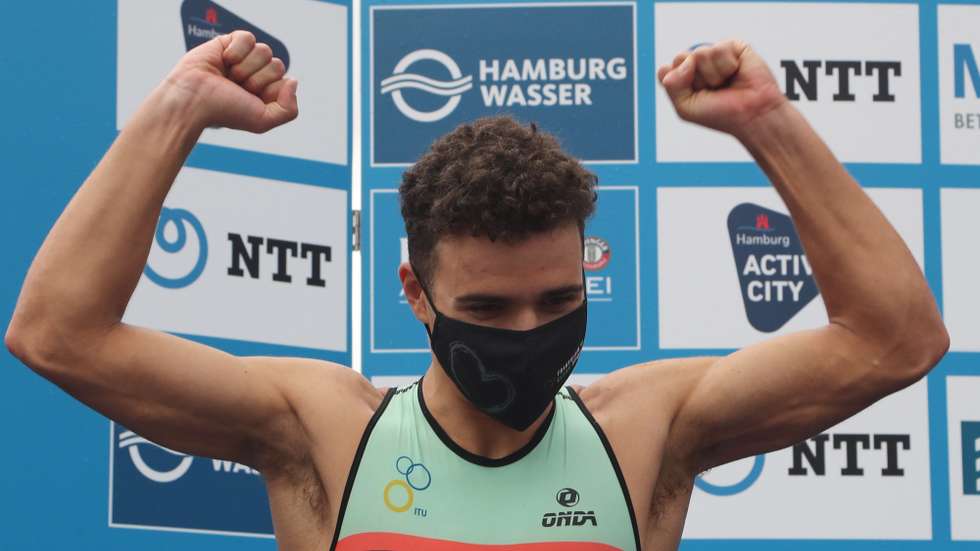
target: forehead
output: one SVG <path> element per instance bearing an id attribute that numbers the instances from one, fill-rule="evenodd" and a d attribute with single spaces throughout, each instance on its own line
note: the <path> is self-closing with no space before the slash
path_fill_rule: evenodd
<path id="1" fill-rule="evenodd" d="M 482 292 L 506 295 L 535 292 L 563 286 L 581 284 L 582 272 L 582 260 L 581 239 L 577 224 L 567 224 L 549 231 L 531 235 L 525 240 L 515 243 L 494 242 L 485 237 L 455 236 L 441 238 L 436 247 L 435 284 L 445 293 L 451 296 L 474 292 Z"/>

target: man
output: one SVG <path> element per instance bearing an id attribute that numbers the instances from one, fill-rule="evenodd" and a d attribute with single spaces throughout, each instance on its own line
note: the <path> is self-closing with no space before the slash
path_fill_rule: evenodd
<path id="1" fill-rule="evenodd" d="M 181 165 L 204 128 L 218 126 L 263 132 L 297 117 L 296 81 L 283 78 L 283 64 L 248 32 L 235 31 L 191 50 L 140 108 L 55 224 L 27 275 L 5 342 L 24 363 L 85 403 L 157 443 L 188 453 L 234 460 L 258 468 L 265 478 L 280 549 L 460 549 L 472 544 L 552 544 L 535 549 L 675 549 L 679 542 L 695 476 L 707 468 L 799 442 L 923 377 L 945 352 L 949 341 L 930 290 L 900 237 L 780 91 L 764 62 L 744 43 L 729 41 L 680 54 L 657 73 L 682 119 L 735 135 L 764 169 L 793 216 L 831 320 L 826 327 L 768 340 L 725 357 L 666 360 L 619 369 L 586 388 L 561 388 L 581 350 L 587 308 L 582 283 L 582 227 L 592 208 L 592 177 L 542 133 L 501 118 L 465 125 L 441 140 L 405 175 L 401 195 L 413 262 L 398 269 L 409 304 L 430 335 L 434 361 L 421 382 L 399 390 L 376 389 L 352 369 L 306 358 L 236 357 L 178 337 L 120 323 L 145 263 L 161 205 Z"/>

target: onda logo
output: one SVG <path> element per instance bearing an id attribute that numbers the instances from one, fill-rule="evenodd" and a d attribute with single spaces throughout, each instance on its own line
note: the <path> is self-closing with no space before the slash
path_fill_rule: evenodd
<path id="1" fill-rule="evenodd" d="M 155 235 L 155 241 L 158 247 L 167 253 L 173 254 L 182 251 L 187 244 L 187 227 L 193 230 L 197 249 L 197 258 L 193 265 L 180 275 L 172 276 L 163 275 L 148 264 L 144 267 L 144 273 L 151 281 L 163 287 L 173 289 L 186 287 L 196 281 L 201 274 L 207 262 L 208 252 L 208 245 L 204 229 L 199 220 L 189 211 L 182 209 L 172 209 L 164 207 L 161 212 Z"/>
<path id="2" fill-rule="evenodd" d="M 391 76 L 381 81 L 381 94 L 391 94 L 392 100 L 399 111 L 408 118 L 420 122 L 433 122 L 441 120 L 451 114 L 460 103 L 462 94 L 472 88 L 472 75 L 463 76 L 461 69 L 453 59 L 443 52 L 432 49 L 418 49 L 404 56 L 396 65 Z M 409 105 L 402 94 L 402 90 L 408 88 L 415 89 L 436 96 L 442 96 L 448 98 L 442 106 L 431 111 L 418 110 Z M 452 80 L 444 81 L 417 73 L 406 72 L 410 67 L 420 61 L 433 61 L 446 69 Z"/>
<path id="3" fill-rule="evenodd" d="M 751 325 L 759 331 L 770 332 L 778 330 L 812 300 L 818 293 L 811 269 L 789 216 L 752 204 L 744 203 L 735 207 L 728 216 L 728 228 L 746 314 Z"/>
<path id="4" fill-rule="evenodd" d="M 131 460 L 137 471 L 150 480 L 160 483 L 168 483 L 177 480 L 186 474 L 192 463 L 193 457 L 185 454 L 173 451 L 153 443 L 128 430 L 119 434 L 118 448 L 127 449 Z M 141 446 L 145 449 L 159 450 L 177 458 L 176 462 L 168 468 L 160 469 L 151 467 L 145 460 L 141 454 Z M 157 453 L 153 455 L 165 455 Z"/>
<path id="5" fill-rule="evenodd" d="M 274 56 L 280 58 L 288 71 L 290 64 L 289 54 L 283 42 L 216 3 L 210 0 L 184 0 L 181 6 L 181 17 L 186 49 L 190 50 L 195 47 L 222 34 L 227 34 L 235 30 L 244 30 L 252 32 L 256 37 L 257 41 L 268 44 L 271 48 Z"/>

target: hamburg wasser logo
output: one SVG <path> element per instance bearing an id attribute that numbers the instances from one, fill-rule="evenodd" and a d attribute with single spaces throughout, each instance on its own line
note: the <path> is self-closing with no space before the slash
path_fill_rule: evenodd
<path id="1" fill-rule="evenodd" d="M 188 286 L 198 279 L 207 263 L 208 253 L 208 245 L 206 235 L 203 227 L 199 220 L 189 211 L 182 209 L 172 209 L 164 207 L 161 212 L 155 235 L 156 244 L 167 253 L 177 253 L 183 250 L 187 242 L 187 227 L 193 230 L 198 249 L 197 258 L 187 272 L 176 276 L 169 276 L 161 275 L 148 264 L 144 267 L 144 274 L 152 281 L 158 285 L 168 288 L 182 288 Z"/>
<path id="2" fill-rule="evenodd" d="M 288 50 L 282 42 L 264 31 L 211 0 L 184 0 L 181 6 L 181 16 L 186 49 L 189 50 L 217 36 L 230 33 L 235 30 L 244 30 L 252 32 L 255 36 L 258 42 L 266 43 L 271 47 L 274 56 L 280 58 L 288 71 L 290 63 Z"/>
<path id="3" fill-rule="evenodd" d="M 170 483 L 180 478 L 187 473 L 193 461 L 193 457 L 155 444 L 128 430 L 120 433 L 118 439 L 118 448 L 127 450 L 130 458 L 137 471 L 148 479 L 158 483 Z M 151 467 L 144 459 L 140 452 L 141 446 L 145 449 L 156 449 L 165 452 L 173 457 L 173 464 L 161 467 Z"/>
<path id="4" fill-rule="evenodd" d="M 546 528 L 559 527 L 579 527 L 588 524 L 592 526 L 597 526 L 597 518 L 594 510 L 584 511 L 576 510 L 572 511 L 564 510 L 566 511 L 550 512 L 544 513 L 541 521 L 541 525 Z M 578 491 L 572 488 L 563 488 L 556 493 L 555 498 L 556 502 L 563 507 L 570 508 L 578 504 L 580 500 L 580 495 Z"/>
<path id="5" fill-rule="evenodd" d="M 381 94 L 388 94 L 400 112 L 407 117 L 417 122 L 431 122 L 440 120 L 451 114 L 460 103 L 462 94 L 472 88 L 472 75 L 464 76 L 455 61 L 443 52 L 431 49 L 419 49 L 408 54 L 397 63 L 391 76 L 381 81 Z M 435 110 L 421 111 L 410 106 L 404 98 L 401 91 L 406 88 L 413 88 L 432 95 L 446 97 L 446 102 Z M 443 81 L 420 74 L 406 72 L 415 62 L 430 60 L 442 66 L 449 74 L 452 80 Z"/>
<path id="6" fill-rule="evenodd" d="M 597 162 L 636 162 L 634 5 L 630 4 L 578 5 L 556 3 L 546 6 L 456 6 L 415 8 L 408 6 L 376 6 L 371 8 L 371 72 L 372 164 L 410 164 L 416 160 L 430 142 L 460 124 L 481 117 L 505 113 L 526 121 L 533 121 L 546 130 L 556 133 L 565 147 L 579 159 Z"/>
<path id="7" fill-rule="evenodd" d="M 752 204 L 744 203 L 735 207 L 728 216 L 728 228 L 743 301 L 749 323 L 758 331 L 773 332 L 780 328 L 808 304 L 818 293 L 811 268 L 803 252 L 802 246 L 789 216 Z"/>
<path id="8" fill-rule="evenodd" d="M 980 421 L 961 421 L 963 484 L 963 495 L 980 496 Z"/>
<path id="9" fill-rule="evenodd" d="M 400 456 L 395 463 L 395 469 L 401 476 L 388 482 L 384 488 L 383 499 L 387 508 L 393 512 L 401 513 L 411 510 L 415 501 L 415 492 L 423 491 L 429 488 L 432 482 L 431 472 L 421 463 L 417 463 L 407 456 Z M 414 507 L 413 514 L 423 517 L 427 515 L 426 509 L 419 507 Z"/>
<path id="10" fill-rule="evenodd" d="M 272 526 L 264 484 L 258 471 L 248 466 L 231 461 L 196 457 L 168 449 L 112 422 L 112 449 L 110 455 L 110 526 L 160 528 L 171 530 L 204 530 L 216 532 L 272 534 Z"/>

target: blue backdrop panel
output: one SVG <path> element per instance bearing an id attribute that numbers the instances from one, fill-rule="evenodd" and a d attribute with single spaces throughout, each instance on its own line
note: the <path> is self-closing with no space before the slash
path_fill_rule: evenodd
<path id="1" fill-rule="evenodd" d="M 364 373 L 386 383 L 420 376 L 430 363 L 425 332 L 403 302 L 395 268 L 406 256 L 396 192 L 403 171 L 434 138 L 477 116 L 505 112 L 553 132 L 601 178 L 599 209 L 586 234 L 603 240 L 611 252 L 607 265 L 591 273 L 589 345 L 575 373 L 599 375 L 625 366 L 661 358 L 731 353 L 735 345 L 678 346 L 663 342 L 665 287 L 668 262 L 691 266 L 686 279 L 713 285 L 703 296 L 722 293 L 733 307 L 705 320 L 706 329 L 733 325 L 756 341 L 796 325 L 823 305 L 808 271 L 774 273 L 772 264 L 745 269 L 774 251 L 736 238 L 736 233 L 790 235 L 788 256 L 797 256 L 798 239 L 762 171 L 750 160 L 732 162 L 739 152 L 706 153 L 695 161 L 658 162 L 658 143 L 678 139 L 679 133 L 658 134 L 656 66 L 669 61 L 677 51 L 656 51 L 658 2 L 510 3 L 418 0 L 366 0 L 362 5 L 362 145 L 364 169 Z M 880 441 L 880 448 L 855 453 L 863 475 L 844 476 L 846 430 L 834 430 L 791 448 L 743 461 L 725 478 L 725 467 L 698 480 L 692 507 L 718 511 L 717 525 L 738 514 L 749 517 L 763 508 L 743 505 L 747 496 L 780 485 L 778 508 L 810 529 L 810 537 L 785 537 L 785 527 L 762 517 L 759 530 L 731 525 L 729 537 L 689 536 L 681 544 L 685 550 L 758 549 L 976 549 L 980 544 L 968 526 L 980 524 L 976 491 L 979 412 L 965 405 L 980 400 L 967 392 L 980 377 L 976 330 L 949 318 L 954 347 L 923 383 L 882 406 L 896 411 L 895 470 L 888 473 L 886 433 L 879 422 L 857 419 L 852 431 Z M 903 74 L 888 77 L 905 125 L 918 112 L 915 132 L 874 130 L 851 150 L 839 145 L 854 136 L 833 136 L 835 131 L 888 112 L 890 102 L 875 100 L 871 77 L 851 81 L 856 97 L 849 105 L 832 103 L 838 78 L 820 73 L 820 100 L 794 99 L 802 111 L 824 109 L 827 115 L 811 119 L 829 141 L 848 161 L 847 168 L 902 230 L 941 306 L 951 304 L 943 294 L 944 266 L 978 265 L 974 259 L 951 264 L 954 253 L 941 230 L 962 232 L 964 226 L 942 225 L 952 197 L 940 201 L 940 189 L 980 189 L 980 146 L 970 113 L 980 112 L 980 74 L 975 68 L 980 49 L 980 26 L 963 24 L 980 11 L 976 0 L 945 3 L 924 0 L 915 2 L 745 4 L 765 14 L 757 22 L 783 41 L 769 47 L 777 80 L 785 87 L 787 66 L 820 54 L 781 26 L 794 8 L 814 10 L 791 23 L 823 33 L 822 45 L 844 44 L 840 59 L 901 61 Z M 523 61 L 589 57 L 630 59 L 627 78 L 595 86 L 595 104 L 487 106 L 482 88 L 494 85 L 493 60 L 523 68 Z M 897 540 L 883 527 L 877 536 L 839 536 L 842 524 L 828 521 L 831 510 L 849 507 L 860 495 L 893 515 L 891 533 L 915 533 Z M 624 83 L 635 85 L 635 156 L 622 156 L 626 114 L 603 103 L 601 93 L 618 93 L 620 110 L 628 105 Z M 704 192 L 707 200 L 680 215 L 668 211 L 670 226 L 657 218 L 676 203 L 658 203 L 659 191 Z M 663 23 L 690 38 L 683 47 L 738 35 L 715 36 L 709 14 L 701 23 L 680 20 Z M 867 53 L 883 34 L 836 31 L 857 24 L 845 18 L 896 26 L 895 46 Z M 507 81 L 508 85 L 581 82 L 547 73 L 543 78 Z M 683 248 L 689 237 L 710 234 L 711 249 Z M 704 144 L 694 141 L 664 150 L 697 156 Z M 778 301 L 774 285 L 799 291 L 798 301 Z M 714 11 L 736 3 L 680 2 Z M 874 533 L 863 529 L 860 511 L 847 526 L 855 534 Z M 593 22 L 583 37 L 576 18 L 587 13 Z M 626 36 L 636 37 L 632 54 L 622 54 Z M 950 6 L 971 7 L 974 13 L 941 12 Z M 596 135 L 593 116 L 609 119 Z M 589 149 L 600 141 L 610 150 L 601 155 Z M 908 499 L 873 497 L 896 495 L 909 487 Z M 841 13 L 836 24 L 824 25 L 830 13 Z M 910 531 L 901 518 L 913 518 L 917 528 Z M 709 308 L 691 299 L 691 307 Z"/>
<path id="2" fill-rule="evenodd" d="M 494 113 L 507 112 L 523 118 L 532 117 L 544 127 L 555 129 L 571 153 L 588 160 L 635 161 L 635 86 L 633 78 L 634 35 L 632 31 L 634 11 L 632 4 L 598 5 L 502 9 L 472 7 L 375 9 L 371 15 L 371 34 L 374 38 L 372 64 L 373 164 L 411 164 L 435 138 L 455 128 L 459 123 Z M 530 47 L 540 58 L 524 61 L 524 55 Z M 450 88 L 434 88 L 433 80 Z M 619 32 L 596 32 L 596 29 L 615 29 Z M 540 83 L 543 79 L 569 81 Z M 573 116 L 575 125 L 563 124 Z"/>
<path id="3" fill-rule="evenodd" d="M 4 349 L 0 356 L 0 385 L 8 391 L 0 404 L 0 425 L 7 441 L 0 463 L 0 491 L 4 533 L 0 549 L 39 550 L 67 548 L 116 550 L 215 549 L 275 549 L 267 499 L 259 474 L 242 465 L 169 452 L 110 422 L 27 369 Z M 7 31 L 6 52 L 0 56 L 0 71 L 5 75 L 3 96 L 8 108 L 0 141 L 4 162 L 2 231 L 9 237 L 0 272 L 0 307 L 8 322 L 30 262 L 65 205 L 117 136 L 118 3 L 114 0 L 82 3 L 60 2 L 45 6 L 40 15 L 36 4 L 12 2 L 4 6 L 6 20 L 18 22 Z M 339 122 L 345 154 L 332 163 L 314 159 L 316 155 L 263 152 L 259 149 L 200 144 L 194 149 L 186 165 L 219 173 L 301 184 L 310 189 L 350 191 L 350 110 Z M 350 331 L 341 351 L 187 334 L 179 335 L 239 355 L 301 356 L 350 363 Z M 190 1 L 184 4 L 199 11 L 206 22 L 208 9 L 216 7 L 216 23 L 231 23 L 240 5 L 231 0 L 221 3 Z M 160 29 L 176 36 L 182 26 L 180 3 L 175 1 L 166 21 L 141 20 L 147 36 Z M 346 74 L 348 104 L 350 93 L 350 1 L 331 2 L 346 7 L 347 57 L 338 65 Z M 333 260 L 346 257 L 348 290 L 350 274 L 349 236 L 345 230 Z M 279 26 L 274 33 L 288 45 L 295 44 Z M 312 62 L 312 55 L 300 62 L 292 45 L 292 64 Z M 349 219 L 349 204 L 342 207 L 345 228 Z M 316 52 L 321 64 L 331 52 Z M 262 29 L 268 22 L 250 19 Z M 349 295 L 344 310 L 349 321 Z"/>

